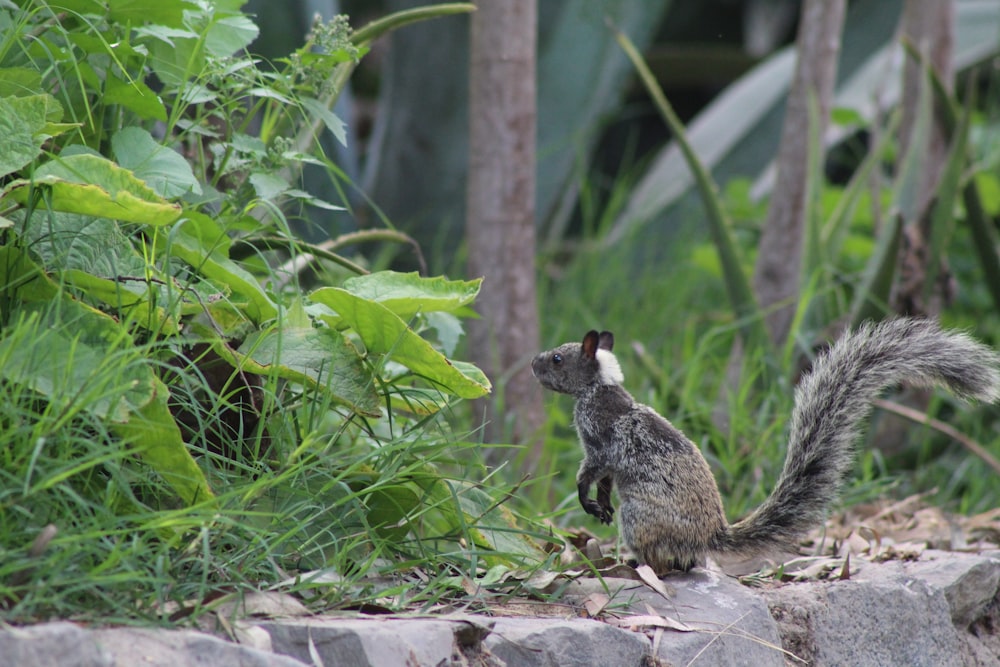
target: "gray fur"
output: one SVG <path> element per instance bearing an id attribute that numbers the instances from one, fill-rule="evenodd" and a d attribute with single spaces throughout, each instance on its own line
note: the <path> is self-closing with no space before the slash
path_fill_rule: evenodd
<path id="1" fill-rule="evenodd" d="M 820 522 L 853 464 L 853 445 L 874 399 L 886 388 L 902 382 L 921 386 L 943 385 L 961 397 L 993 402 L 1000 400 L 1000 356 L 962 333 L 942 331 L 932 320 L 900 319 L 865 325 L 841 338 L 813 367 L 797 388 L 786 463 L 774 491 L 750 516 L 730 526 L 726 521 L 718 488 L 705 459 L 692 441 L 651 408 L 638 403 L 616 380 L 622 377 L 609 366 L 613 335 L 590 331 L 581 343 L 567 343 L 534 358 L 531 369 L 543 387 L 575 396 L 574 422 L 586 454 L 577 476 L 579 499 L 585 511 L 610 524 L 614 513 L 610 497 L 613 484 L 617 484 L 621 503 L 619 522 L 622 538 L 639 559 L 660 573 L 670 569 L 686 570 L 703 563 L 708 552 L 727 552 L 748 555 L 790 542 Z M 594 483 L 598 488 L 596 501 L 588 496 Z"/>

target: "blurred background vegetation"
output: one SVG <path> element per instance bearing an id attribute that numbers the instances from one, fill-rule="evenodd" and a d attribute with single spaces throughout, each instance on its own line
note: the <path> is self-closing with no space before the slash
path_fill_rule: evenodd
<path id="1" fill-rule="evenodd" d="M 13 621 L 64 615 L 175 623 L 198 619 L 226 599 L 260 589 L 294 595 L 312 609 L 474 609 L 494 590 L 506 595 L 551 592 L 531 576 L 557 567 L 567 531 L 581 526 L 611 540 L 615 530 L 590 522 L 577 507 L 574 476 L 580 458 L 567 397 L 546 396 L 542 423 L 523 416 L 516 396 L 503 403 L 486 430 L 477 396 L 502 389 L 538 348 L 485 377 L 464 358 L 479 360 L 462 338 L 480 286 L 467 270 L 470 38 L 468 11 L 388 27 L 378 22 L 430 4 L 412 0 L 229 0 L 200 7 L 172 0 L 154 17 L 129 14 L 125 2 L 23 0 L 1 8 L 0 99 L 53 96 L 62 107 L 28 135 L 26 160 L 5 166 L 0 208 L 4 284 L 0 301 L 4 458 L 0 515 L 0 610 Z M 629 390 L 673 421 L 705 451 L 733 519 L 762 501 L 781 468 L 796 379 L 826 342 L 860 319 L 900 312 L 933 316 L 1000 347 L 1000 282 L 996 238 L 1000 205 L 1000 1 L 862 0 L 805 3 L 791 0 L 612 0 L 602 3 L 537 0 L 537 147 L 534 211 L 537 253 L 521 271 L 537 277 L 539 348 L 579 338 L 591 327 L 614 330 Z M 903 392 L 876 413 L 845 502 L 918 492 L 953 511 L 982 511 L 1000 505 L 998 410 L 962 405 L 942 395 Z M 147 203 L 177 208 L 189 223 L 164 222 L 151 207 L 121 220 L 106 199 L 81 212 L 57 188 L 108 184 L 122 169 L 160 186 Z M 193 70 L 170 74 L 166 44 L 209 34 L 219 53 L 198 54 Z M 945 420 L 986 450 L 979 455 L 939 431 L 891 414 L 899 406 Z M 163 119 L 134 96 L 104 94 L 111 79 L 150 83 L 164 107 Z M 778 209 L 791 205 L 796 254 L 768 256 Z M 826 37 L 838 45 L 826 83 L 796 59 Z M 143 163 L 123 137 L 184 157 L 188 166 Z M 346 13 L 357 39 L 317 45 L 316 34 Z M 772 299 L 758 279 L 768 262 L 791 291 Z M 839 6 L 843 16 L 810 21 L 808 11 Z M 82 176 L 64 166 L 84 164 L 84 157 L 106 159 Z M 46 375 L 32 365 L 47 356 L 66 362 Z M 124 58 L 111 44 L 140 45 Z M 627 54 L 634 43 L 650 74 Z M 177 445 L 151 452 L 150 440 Z"/>

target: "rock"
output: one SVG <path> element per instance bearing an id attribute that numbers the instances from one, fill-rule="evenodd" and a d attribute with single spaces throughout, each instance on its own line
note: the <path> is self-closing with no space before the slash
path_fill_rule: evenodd
<path id="1" fill-rule="evenodd" d="M 766 593 L 772 613 L 782 627 L 783 644 L 786 649 L 809 664 L 820 665 L 848 664 L 860 667 L 867 665 L 960 665 L 958 639 L 951 622 L 940 622 L 948 617 L 948 607 L 943 595 L 917 580 L 909 586 L 885 585 L 856 581 L 842 581 L 834 583 L 811 582 L 791 585 Z"/>
<path id="2" fill-rule="evenodd" d="M 649 640 L 644 636 L 597 621 L 585 619 L 566 619 L 501 618 L 496 621 L 494 630 L 485 640 L 485 645 L 494 656 L 510 667 L 586 667 L 598 665 L 639 666 L 651 653 Z"/>
<path id="3" fill-rule="evenodd" d="M 1000 561 L 988 556 L 927 552 L 920 562 L 895 561 L 881 564 L 859 561 L 857 573 L 849 580 L 830 582 L 808 582 L 785 585 L 763 592 L 772 614 L 780 624 L 784 648 L 812 664 L 849 664 L 858 666 L 896 664 L 937 666 L 975 664 L 1000 666 L 993 625 L 981 629 L 982 638 L 971 630 L 996 603 L 1000 574 Z"/>
<path id="4" fill-rule="evenodd" d="M 309 664 L 391 667 L 439 666 L 444 667 L 467 665 L 467 656 L 483 656 L 484 662 L 474 663 L 486 667 L 491 665 L 483 651 L 483 638 L 489 633 L 493 623 L 490 618 L 457 616 L 434 618 L 410 618 L 388 617 L 286 619 L 260 622 L 260 626 L 270 634 L 272 647 L 275 652 L 290 656 Z M 320 660 L 313 660 L 314 653 Z"/>
<path id="5" fill-rule="evenodd" d="M 785 663 L 778 626 L 770 616 L 767 606 L 759 594 L 719 572 L 697 569 L 690 573 L 667 576 L 663 582 L 671 589 L 668 600 L 639 581 L 606 578 L 605 583 L 613 595 L 608 608 L 613 610 L 627 604 L 632 613 L 646 614 L 653 613 L 679 622 L 691 630 L 687 633 L 665 628 L 662 632 L 647 632 L 656 640 L 650 646 L 660 660 L 668 664 L 741 665 L 757 667 L 782 667 Z M 605 590 L 596 580 L 580 580 L 567 589 L 567 597 L 582 597 Z"/>
<path id="6" fill-rule="evenodd" d="M 114 667 L 129 667 L 140 665 L 144 667 L 172 667 L 180 665 L 191 667 L 303 667 L 303 663 L 284 656 L 233 643 L 205 633 L 189 630 L 148 629 L 144 628 L 112 628 L 91 631 L 93 641 L 113 656 Z"/>
<path id="7" fill-rule="evenodd" d="M 994 599 L 1000 586 L 1000 554 L 966 554 L 937 551 L 926 551 L 920 561 L 903 563 L 902 568 L 906 575 L 926 581 L 931 587 L 943 590 L 949 605 L 952 621 L 957 628 L 965 629 L 982 616 L 986 608 Z"/>
<path id="8" fill-rule="evenodd" d="M 4 627 L 0 633 L 0 667 L 30 665 L 34 667 L 110 667 L 115 664 L 112 656 L 98 645 L 86 630 L 69 622 L 56 622 L 28 627 Z"/>
<path id="9" fill-rule="evenodd" d="M 87 629 L 67 622 L 56 622 L 24 628 L 8 627 L 0 631 L 0 667 L 131 667 L 138 664 L 147 667 L 173 667 L 177 665 L 215 667 L 303 667 L 303 663 L 287 657 L 242 646 L 197 631 L 142 628 Z"/>

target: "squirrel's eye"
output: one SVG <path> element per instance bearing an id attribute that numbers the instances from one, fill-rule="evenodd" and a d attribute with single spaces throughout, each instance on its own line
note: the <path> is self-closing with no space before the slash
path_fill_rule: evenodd
<path id="1" fill-rule="evenodd" d="M 562 355 L 557 353 L 552 356 L 552 360 L 554 364 L 558 365 L 562 363 L 563 359 Z"/>

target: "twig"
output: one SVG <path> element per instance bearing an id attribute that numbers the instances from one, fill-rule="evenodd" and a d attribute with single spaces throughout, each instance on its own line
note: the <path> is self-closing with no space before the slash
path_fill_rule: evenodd
<path id="1" fill-rule="evenodd" d="M 875 399 L 872 405 L 905 418 L 917 423 L 926 425 L 952 438 L 960 443 L 971 452 L 980 458 L 1000 476 L 1000 462 L 981 445 L 953 427 L 918 410 L 883 399 Z"/>

